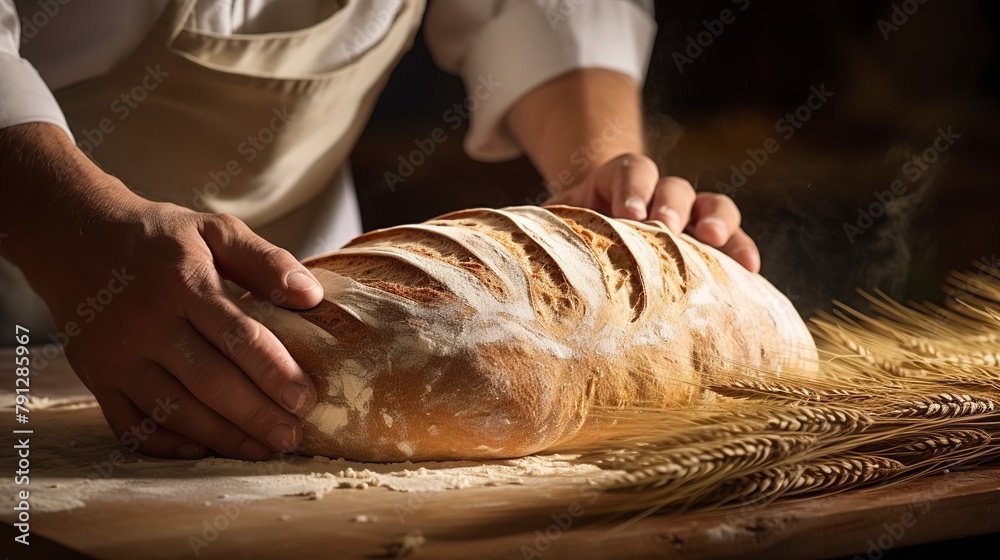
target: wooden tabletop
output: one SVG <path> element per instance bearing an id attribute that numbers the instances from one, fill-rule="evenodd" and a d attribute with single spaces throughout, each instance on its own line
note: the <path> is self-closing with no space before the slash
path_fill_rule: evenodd
<path id="1" fill-rule="evenodd" d="M 1000 531 L 1000 468 L 949 473 L 884 489 L 852 491 L 833 496 L 711 514 L 655 515 L 627 524 L 588 513 L 591 494 L 586 487 L 557 481 L 540 485 L 485 487 L 418 493 L 395 492 L 385 488 L 337 489 L 317 500 L 304 496 L 289 496 L 237 503 L 215 501 L 216 496 L 205 496 L 205 502 L 187 504 L 154 499 L 125 501 L 109 496 L 69 511 L 31 512 L 31 547 L 12 544 L 14 513 L 9 506 L 0 512 L 4 525 L 2 549 L 13 558 L 61 558 L 79 554 L 99 558 L 268 558 L 283 557 L 376 558 L 411 553 L 415 558 L 571 558 L 576 559 L 665 557 L 685 559 L 742 557 L 807 558 L 853 555 L 875 559 L 883 552 L 905 546 Z M 117 445 L 96 407 L 32 409 L 30 425 L 38 426 L 32 446 L 64 446 L 68 440 Z M 82 389 L 64 361 L 58 360 L 32 376 L 32 396 L 73 397 Z M 31 463 L 31 489 L 58 482 L 64 472 L 42 462 Z M 10 450 L 14 444 L 14 409 L 4 407 L 1 446 Z M 1 393 L 9 400 L 14 384 L 12 367 L 4 367 L 0 375 Z M 14 363 L 10 352 L 0 352 L 0 363 Z"/>

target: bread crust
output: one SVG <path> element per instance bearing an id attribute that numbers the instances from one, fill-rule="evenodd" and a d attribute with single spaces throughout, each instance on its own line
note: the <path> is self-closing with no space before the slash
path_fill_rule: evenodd
<path id="1" fill-rule="evenodd" d="M 314 381 L 319 394 L 318 405 L 304 418 L 304 453 L 366 461 L 490 459 L 522 456 L 575 442 L 600 438 L 601 426 L 587 417 L 595 407 L 674 406 L 706 399 L 706 378 L 786 369 L 815 370 L 816 352 L 811 336 L 790 302 L 761 276 L 751 273 L 722 253 L 687 236 L 673 234 L 661 223 L 612 219 L 589 210 L 564 206 L 527 207 L 457 211 L 422 224 L 378 230 L 358 237 L 342 249 L 304 261 L 325 288 L 325 302 L 307 311 L 276 310 L 263 319 Z"/>

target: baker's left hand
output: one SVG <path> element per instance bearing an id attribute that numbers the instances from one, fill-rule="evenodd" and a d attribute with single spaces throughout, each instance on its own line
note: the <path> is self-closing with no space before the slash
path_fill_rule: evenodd
<path id="1" fill-rule="evenodd" d="M 740 227 L 741 213 L 732 199 L 726 195 L 710 192 L 697 192 L 687 180 L 674 176 L 661 177 L 658 167 L 648 156 L 629 153 L 620 155 L 600 166 L 579 183 L 553 195 L 545 204 L 565 204 L 589 208 L 614 217 L 638 220 L 658 220 L 676 234 L 685 231 L 702 242 L 721 250 L 752 272 L 758 272 L 760 268 L 760 255 L 755 243 Z"/>

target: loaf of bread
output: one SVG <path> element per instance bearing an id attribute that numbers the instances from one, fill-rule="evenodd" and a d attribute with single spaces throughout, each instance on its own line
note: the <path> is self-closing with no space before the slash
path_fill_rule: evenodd
<path id="1" fill-rule="evenodd" d="M 727 256 L 684 235 L 674 235 L 660 223 L 612 219 L 587 209 L 558 206 L 461 210 L 418 225 L 399 226 L 362 235 L 339 250 L 305 261 L 325 289 L 325 301 L 308 311 L 275 310 L 264 321 L 312 377 L 319 393 L 318 405 L 304 418 L 305 453 L 377 462 L 518 457 L 577 441 L 600 439 L 601 425 L 587 419 L 594 407 L 671 407 L 706 399 L 706 377 L 780 371 L 784 368 L 815 369 L 816 351 L 811 336 L 789 301 L 761 276 L 750 273 Z"/>

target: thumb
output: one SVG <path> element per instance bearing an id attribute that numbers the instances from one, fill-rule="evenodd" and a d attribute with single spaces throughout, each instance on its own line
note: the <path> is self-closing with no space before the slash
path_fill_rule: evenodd
<path id="1" fill-rule="evenodd" d="M 645 220 L 648 216 L 647 208 L 653 196 L 659 177 L 659 172 L 655 163 L 648 157 L 638 154 L 624 154 L 604 164 L 595 177 L 599 194 L 611 203 L 612 217 Z"/>
<path id="2" fill-rule="evenodd" d="M 271 244 L 256 234 L 240 220 L 228 215 L 208 215 L 203 226 L 203 236 L 214 257 L 216 264 L 223 276 L 239 285 L 260 299 L 267 299 L 283 307 L 306 309 L 319 304 L 323 298 L 323 288 L 313 275 L 286 250 Z"/>

